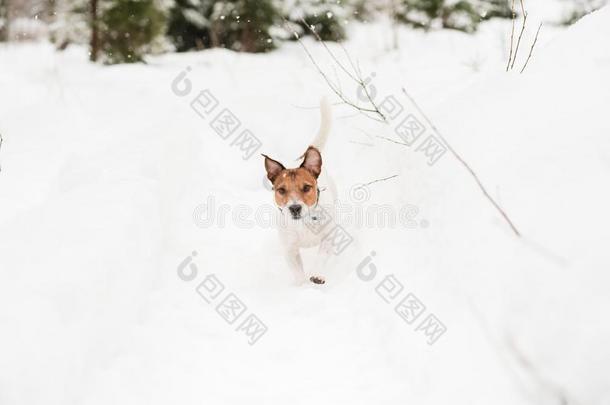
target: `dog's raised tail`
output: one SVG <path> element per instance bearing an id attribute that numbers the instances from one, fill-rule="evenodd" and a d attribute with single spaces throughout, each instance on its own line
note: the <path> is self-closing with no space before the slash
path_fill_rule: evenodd
<path id="1" fill-rule="evenodd" d="M 332 126 L 332 112 L 331 105 L 327 98 L 323 97 L 320 101 L 320 115 L 321 119 L 320 126 L 318 133 L 312 143 L 312 146 L 316 147 L 317 149 L 322 150 L 324 147 Z"/>

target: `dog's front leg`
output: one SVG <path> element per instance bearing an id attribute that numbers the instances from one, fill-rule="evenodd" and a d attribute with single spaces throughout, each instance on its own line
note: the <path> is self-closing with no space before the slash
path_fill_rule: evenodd
<path id="1" fill-rule="evenodd" d="M 295 284 L 300 285 L 304 283 L 306 279 L 302 260 L 300 252 L 298 247 L 288 247 L 286 251 L 286 257 L 289 267 L 290 267 L 295 279 Z"/>
<path id="2" fill-rule="evenodd" d="M 313 273 L 308 277 L 310 281 L 316 284 L 325 284 L 329 260 L 332 256 L 332 247 L 324 241 L 320 244 L 318 251 L 315 262 L 315 273 Z"/>

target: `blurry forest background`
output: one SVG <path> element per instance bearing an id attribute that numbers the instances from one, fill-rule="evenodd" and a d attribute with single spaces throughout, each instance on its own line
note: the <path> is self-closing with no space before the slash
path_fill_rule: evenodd
<path id="1" fill-rule="evenodd" d="M 346 38 L 348 24 L 353 21 L 365 22 L 384 19 L 395 25 L 404 24 L 424 30 L 454 29 L 469 33 L 475 32 L 479 23 L 492 18 L 511 18 L 511 0 L 225 0 L 221 1 L 203 0 L 0 0 L 0 41 L 28 41 L 49 38 L 61 51 L 72 44 L 89 44 L 90 60 L 110 63 L 142 62 L 145 55 L 175 51 L 179 52 L 221 47 L 243 52 L 266 52 L 275 49 L 284 41 L 295 39 L 295 32 L 304 35 L 311 34 L 308 25 L 316 31 L 323 40 L 340 41 Z M 584 15 L 604 5 L 608 0 L 565 0 L 569 10 L 557 24 L 570 24 Z M 519 14 L 518 0 L 514 13 Z"/>

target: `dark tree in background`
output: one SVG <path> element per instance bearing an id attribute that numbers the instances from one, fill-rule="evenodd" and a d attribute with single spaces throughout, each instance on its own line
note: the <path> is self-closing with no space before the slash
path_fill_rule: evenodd
<path id="1" fill-rule="evenodd" d="M 494 18 L 503 18 L 508 19 L 512 18 L 512 13 L 510 3 L 506 0 L 482 0 L 474 3 L 476 8 L 484 21 Z M 515 6 L 517 8 L 516 12 L 520 9 Z"/>
<path id="2" fill-rule="evenodd" d="M 10 33 L 10 5 L 11 7 L 10 0 L 0 0 L 0 41 L 8 41 Z"/>
<path id="3" fill-rule="evenodd" d="M 90 60 L 94 62 L 98 60 L 99 46 L 99 31 L 98 0 L 90 0 L 90 24 L 91 28 L 90 51 Z"/>
<path id="4" fill-rule="evenodd" d="M 54 17 L 54 12 L 55 0 L 0 0 L 0 41 L 22 41 L 37 40 L 46 38 L 47 28 Z"/>
<path id="5" fill-rule="evenodd" d="M 215 47 L 222 47 L 242 52 L 263 52 L 274 49 L 276 39 L 295 39 L 289 34 L 292 29 L 302 35 L 312 35 L 307 26 L 311 26 L 324 41 L 340 41 L 346 38 L 346 27 L 350 20 L 369 20 L 374 18 L 376 13 L 384 13 L 386 8 L 391 6 L 393 19 L 400 23 L 404 23 L 424 29 L 441 28 L 457 29 L 467 32 L 473 32 L 482 20 L 495 17 L 511 17 L 508 0 L 390 0 L 218 0 L 175 0 L 169 12 L 167 35 L 177 51 L 199 50 Z M 292 25 L 290 30 L 284 29 L 284 18 Z"/>
<path id="6" fill-rule="evenodd" d="M 404 24 L 428 30 L 445 28 L 474 32 L 480 22 L 492 18 L 511 18 L 510 0 L 0 0 L 0 40 L 7 40 L 9 33 L 9 9 L 13 18 L 37 18 L 36 26 L 40 27 L 40 21 L 48 25 L 49 38 L 62 50 L 71 44 L 88 45 L 90 49 L 90 60 L 108 63 L 139 62 L 148 54 L 172 49 L 184 51 L 222 47 L 240 52 L 265 52 L 275 48 L 279 41 L 294 39 L 292 31 L 311 36 L 310 27 L 325 41 L 340 41 L 346 38 L 350 20 L 371 21 L 379 17 L 391 19 L 395 49 L 398 45 L 398 26 Z M 25 40 L 36 37 L 27 33 L 11 32 L 11 38 Z M 581 3 L 605 2 L 607 0 L 569 0 Z M 291 26 L 286 30 L 285 21 Z"/>
<path id="7" fill-rule="evenodd" d="M 216 47 L 223 47 L 243 52 L 265 52 L 275 48 L 270 30 L 279 20 L 279 12 L 272 0 L 224 0 L 214 2 L 211 18 L 211 46 Z"/>
<path id="8" fill-rule="evenodd" d="M 398 20 L 418 28 L 422 28 L 428 30 L 432 28 L 440 28 L 453 29 L 471 33 L 476 30 L 480 22 L 494 17 L 511 18 L 512 14 L 508 0 L 460 0 L 456 1 L 440 0 L 403 0 L 397 15 Z"/>
<path id="9" fill-rule="evenodd" d="M 58 50 L 65 50 L 70 44 L 91 45 L 92 40 L 91 29 L 97 19 L 92 17 L 92 0 L 54 0 L 48 2 L 49 6 L 47 13 L 49 17 L 49 40 L 56 45 Z M 94 56 L 90 54 L 90 60 Z"/>
<path id="10" fill-rule="evenodd" d="M 280 2 L 282 7 L 282 13 L 287 20 L 291 22 L 295 31 L 302 35 L 311 35 L 310 29 L 305 24 L 313 28 L 323 41 L 340 41 L 346 39 L 345 25 L 349 19 L 354 18 L 357 14 L 357 10 L 356 3 L 342 2 L 338 2 L 335 0 L 288 0 Z"/>
<path id="11" fill-rule="evenodd" d="M 186 51 L 195 49 L 199 50 L 211 47 L 211 20 L 214 2 L 213 0 L 175 0 L 174 6 L 170 9 L 167 34 L 175 46 L 177 51 Z"/>
<path id="12" fill-rule="evenodd" d="M 142 61 L 149 45 L 160 35 L 164 33 L 166 21 L 166 16 L 156 5 L 153 0 L 112 0 L 107 8 L 102 12 L 100 20 L 101 31 L 99 37 L 99 47 L 107 63 L 126 63 Z"/>
<path id="13" fill-rule="evenodd" d="M 276 4 L 277 0 L 176 0 L 170 12 L 169 19 L 168 35 L 178 51 L 184 51 L 214 47 L 222 47 L 242 52 L 263 52 L 273 49 L 274 45 L 270 30 L 274 25 L 278 24 L 280 14 Z"/>

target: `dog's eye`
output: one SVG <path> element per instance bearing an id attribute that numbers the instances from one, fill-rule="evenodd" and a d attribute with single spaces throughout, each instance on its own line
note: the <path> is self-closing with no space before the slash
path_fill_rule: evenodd
<path id="1" fill-rule="evenodd" d="M 309 185 L 305 185 L 302 190 L 305 194 L 306 193 L 310 191 L 312 187 Z"/>
<path id="2" fill-rule="evenodd" d="M 287 191 L 283 188 L 278 188 L 277 191 L 280 195 L 284 195 L 286 192 Z"/>

